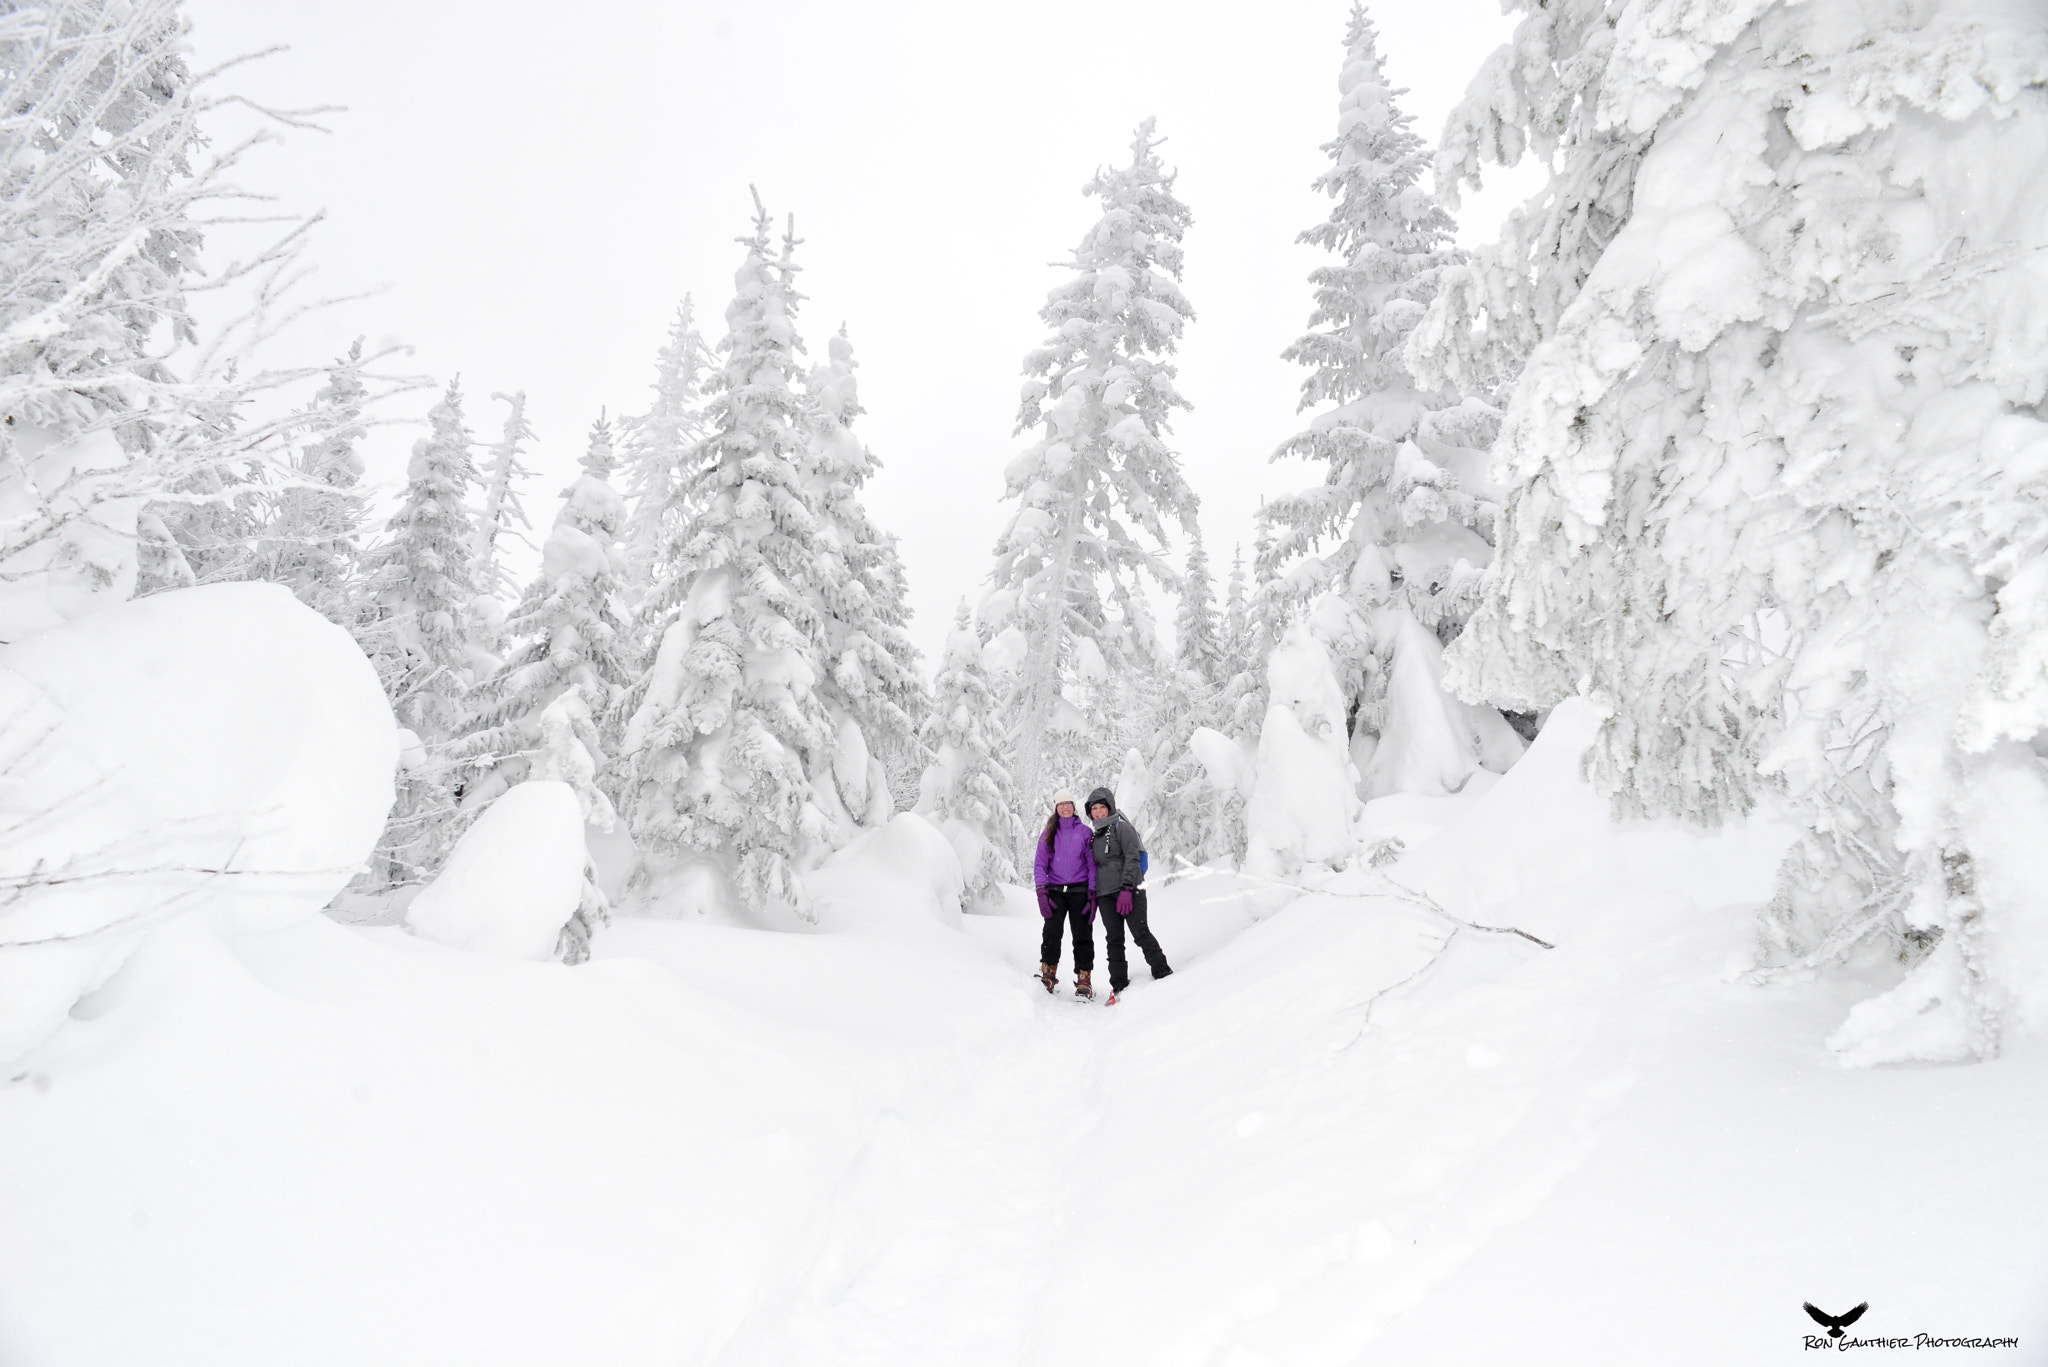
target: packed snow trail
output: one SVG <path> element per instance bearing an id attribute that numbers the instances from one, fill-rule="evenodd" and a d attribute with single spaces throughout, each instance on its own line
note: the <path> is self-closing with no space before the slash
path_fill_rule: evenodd
<path id="1" fill-rule="evenodd" d="M 959 1093 L 907 1096 L 900 1110 L 886 1111 L 833 1201 L 831 1225 L 818 1255 L 757 1313 L 717 1361 L 730 1364 L 838 1364 L 932 1362 L 999 1364 L 1030 1360 L 1037 1331 L 1033 1309 L 1069 1243 L 1091 1223 L 1075 1208 L 1071 1173 L 1088 1158 L 1080 1149 L 1090 1105 L 1086 1093 L 1096 1026 L 1062 1002 L 1047 1000 L 1025 1041 L 1004 1054 L 985 1059 Z"/>

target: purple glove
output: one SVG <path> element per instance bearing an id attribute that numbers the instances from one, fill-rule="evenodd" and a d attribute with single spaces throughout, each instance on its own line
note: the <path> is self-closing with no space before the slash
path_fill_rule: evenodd
<path id="1" fill-rule="evenodd" d="M 1116 908 L 1119 915 L 1128 917 L 1132 909 L 1132 891 L 1128 888 L 1118 890 Z"/>
<path id="2" fill-rule="evenodd" d="M 1092 926 L 1096 913 L 1096 900 L 1092 892 L 1085 905 L 1086 914 L 1089 922 Z"/>
<path id="3" fill-rule="evenodd" d="M 1041 917 L 1050 918 L 1055 914 L 1048 888 L 1040 884 L 1037 888 L 1037 902 Z"/>

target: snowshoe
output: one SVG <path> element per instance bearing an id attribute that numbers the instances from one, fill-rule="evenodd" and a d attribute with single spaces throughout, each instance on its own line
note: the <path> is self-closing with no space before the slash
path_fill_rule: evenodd
<path id="1" fill-rule="evenodd" d="M 1096 996 L 1090 981 L 1091 975 L 1090 971 L 1079 971 L 1076 978 L 1075 995 L 1077 999 L 1089 1001 L 1095 1000 Z"/>
<path id="2" fill-rule="evenodd" d="M 1046 993 L 1050 995 L 1055 995 L 1057 990 L 1057 971 L 1056 966 L 1041 964 L 1038 977 Z"/>

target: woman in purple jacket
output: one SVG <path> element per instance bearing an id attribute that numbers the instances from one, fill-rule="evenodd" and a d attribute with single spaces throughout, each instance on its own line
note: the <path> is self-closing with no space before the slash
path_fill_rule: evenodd
<path id="1" fill-rule="evenodd" d="M 1040 978 L 1048 994 L 1055 992 L 1063 922 L 1072 925 L 1077 997 L 1093 999 L 1091 976 L 1094 957 L 1094 898 L 1096 870 L 1092 849 L 1093 833 L 1089 823 L 1076 815 L 1075 800 L 1071 792 L 1061 791 L 1054 795 L 1054 809 L 1036 849 L 1035 872 L 1038 906 L 1044 921 L 1041 942 Z"/>

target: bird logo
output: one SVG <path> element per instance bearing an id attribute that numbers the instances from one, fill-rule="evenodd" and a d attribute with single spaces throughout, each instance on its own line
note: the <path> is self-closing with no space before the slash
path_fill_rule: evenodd
<path id="1" fill-rule="evenodd" d="M 1859 1319 L 1868 1308 L 1868 1302 L 1861 1303 L 1849 1311 L 1839 1316 L 1828 1315 L 1809 1302 L 1804 1304 L 1804 1308 L 1811 1318 L 1826 1329 L 1830 1338 L 1840 1339 L 1844 1334 L 1845 1328 Z"/>

